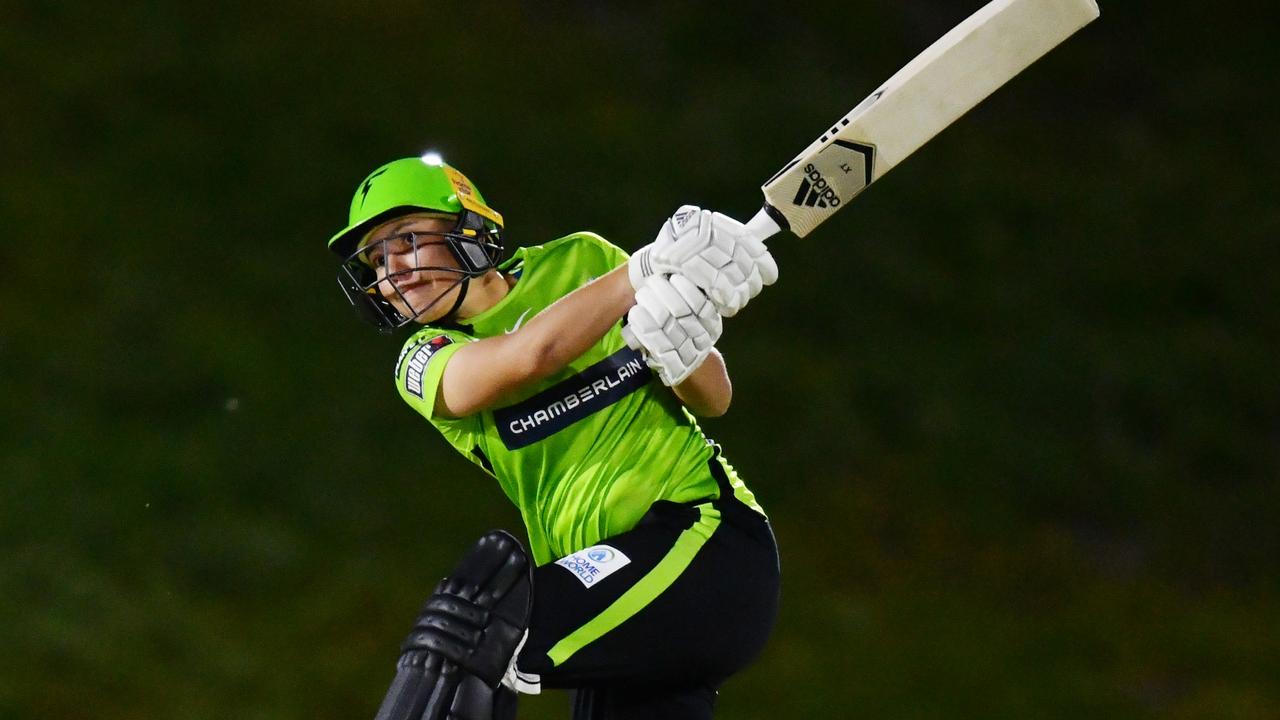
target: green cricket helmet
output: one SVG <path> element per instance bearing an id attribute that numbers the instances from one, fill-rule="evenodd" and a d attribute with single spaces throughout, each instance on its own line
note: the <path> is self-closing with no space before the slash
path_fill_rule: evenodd
<path id="1" fill-rule="evenodd" d="M 364 319 L 386 331 L 412 322 L 436 302 L 420 308 L 409 303 L 396 285 L 396 280 L 425 269 L 457 272 L 461 290 L 452 308 L 441 320 L 450 320 L 465 298 L 469 280 L 496 267 L 502 256 L 502 216 L 487 205 L 479 191 L 462 172 L 444 163 L 437 154 L 431 153 L 423 156 L 395 160 L 374 170 L 358 186 L 350 204 L 348 226 L 331 238 L 327 246 L 344 260 L 338 278 L 343 291 Z M 392 272 L 386 265 L 390 252 L 370 253 L 374 246 L 394 240 L 401 253 L 411 251 L 416 261 L 418 246 L 427 243 L 446 244 L 457 263 L 457 267 L 434 267 L 416 266 Z M 446 232 L 407 232 L 369 244 L 367 240 L 371 230 L 397 217 L 422 212 L 443 213 L 457 218 L 454 227 Z M 384 296 L 380 287 L 390 287 L 409 314 L 400 311 Z M 382 268 L 370 263 L 370 255 L 381 255 Z M 377 270 L 383 270 L 381 286 Z"/>

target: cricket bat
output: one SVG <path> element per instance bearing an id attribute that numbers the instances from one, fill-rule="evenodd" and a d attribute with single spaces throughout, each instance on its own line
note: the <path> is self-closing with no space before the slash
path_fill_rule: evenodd
<path id="1" fill-rule="evenodd" d="M 1096 0 L 992 0 L 913 59 L 763 184 L 764 207 L 746 224 L 762 239 L 786 229 L 802 238 L 869 186 L 1009 80 L 1100 15 Z"/>

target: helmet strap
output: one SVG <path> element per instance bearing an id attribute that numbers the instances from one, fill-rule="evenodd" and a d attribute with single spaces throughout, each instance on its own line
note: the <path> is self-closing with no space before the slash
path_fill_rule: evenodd
<path id="1" fill-rule="evenodd" d="M 456 314 L 465 300 L 468 292 L 471 276 L 468 275 L 463 277 L 460 283 L 460 290 L 457 298 L 448 312 L 441 319 L 448 322 L 452 322 L 456 321 Z"/>

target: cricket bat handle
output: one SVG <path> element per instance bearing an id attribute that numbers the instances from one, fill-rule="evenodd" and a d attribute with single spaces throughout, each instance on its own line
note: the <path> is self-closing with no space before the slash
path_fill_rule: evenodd
<path id="1" fill-rule="evenodd" d="M 776 222 L 764 206 L 746 223 L 746 227 L 758 238 L 763 241 L 778 233 L 782 230 L 781 226 Z"/>

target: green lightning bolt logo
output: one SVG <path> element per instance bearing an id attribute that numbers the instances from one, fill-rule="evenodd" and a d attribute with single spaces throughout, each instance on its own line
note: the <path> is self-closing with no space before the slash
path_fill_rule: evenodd
<path id="1" fill-rule="evenodd" d="M 361 191 L 361 208 L 362 208 L 372 187 L 373 180 L 377 177 L 386 172 L 386 167 L 375 172 L 368 177 L 363 184 Z"/>

